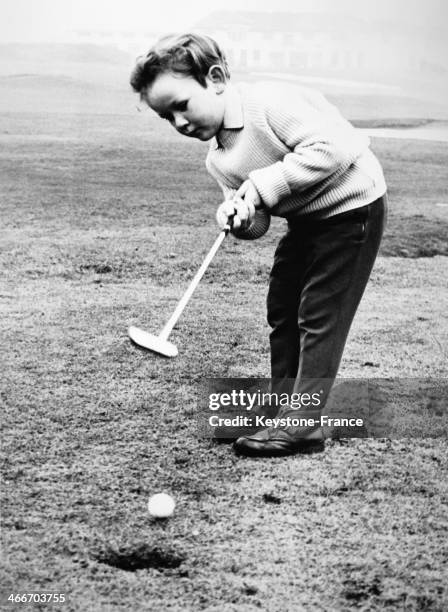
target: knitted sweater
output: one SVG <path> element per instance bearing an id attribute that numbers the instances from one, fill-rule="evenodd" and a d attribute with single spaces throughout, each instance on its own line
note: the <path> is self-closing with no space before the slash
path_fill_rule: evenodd
<path id="1" fill-rule="evenodd" d="M 226 100 L 223 126 L 211 143 L 205 165 L 222 189 L 225 199 L 230 199 L 243 181 L 249 178 L 254 184 L 270 214 L 288 219 L 311 214 L 317 218 L 325 218 L 372 203 L 386 192 L 386 185 L 380 164 L 369 148 L 369 139 L 351 125 L 319 92 L 306 88 L 297 88 L 297 94 L 288 98 L 277 95 L 271 86 L 234 86 L 228 83 L 225 92 Z"/>

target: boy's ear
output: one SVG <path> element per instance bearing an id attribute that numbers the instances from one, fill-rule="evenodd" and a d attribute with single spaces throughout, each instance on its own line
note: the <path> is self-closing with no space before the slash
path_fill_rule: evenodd
<path id="1" fill-rule="evenodd" d="M 214 65 L 210 67 L 208 72 L 207 77 L 211 82 L 218 93 L 222 93 L 224 90 L 226 82 L 226 78 L 223 70 L 220 65 Z"/>

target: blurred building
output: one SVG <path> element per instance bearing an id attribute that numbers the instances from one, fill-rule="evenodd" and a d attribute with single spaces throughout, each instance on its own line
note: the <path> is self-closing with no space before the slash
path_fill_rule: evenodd
<path id="1" fill-rule="evenodd" d="M 269 72 L 320 76 L 361 80 L 368 78 L 391 83 L 404 80 L 425 81 L 448 80 L 448 71 L 446 60 L 448 49 L 448 38 L 445 34 L 443 23 L 439 28 L 424 26 L 414 26 L 396 21 L 343 16 L 339 14 L 323 13 L 223 11 L 214 11 L 192 26 L 191 30 L 212 36 L 221 44 L 226 53 L 232 70 L 243 72 Z M 162 32 L 136 29 L 131 31 L 121 30 L 80 30 L 73 33 L 73 42 L 115 48 L 134 57 L 143 53 L 158 39 Z"/>
<path id="2" fill-rule="evenodd" d="M 110 29 L 100 30 L 94 29 L 90 30 L 84 29 L 82 30 L 76 30 L 72 32 L 72 41 L 78 44 L 90 44 L 101 45 L 107 47 L 114 47 L 135 57 L 146 52 L 156 40 L 160 37 L 161 33 L 157 31 L 151 31 L 146 29 L 126 30 L 116 30 Z"/>
<path id="3" fill-rule="evenodd" d="M 217 11 L 210 14 L 195 25 L 194 30 L 214 37 L 226 51 L 230 66 L 236 70 L 257 72 L 261 71 L 297 73 L 319 73 L 340 76 L 344 74 L 351 77 L 380 76 L 384 78 L 399 76 L 420 77 L 429 73 L 447 75 L 445 57 L 441 48 L 444 42 L 442 31 L 427 32 L 423 29 L 385 21 L 371 21 L 323 13 L 282 13 Z"/>

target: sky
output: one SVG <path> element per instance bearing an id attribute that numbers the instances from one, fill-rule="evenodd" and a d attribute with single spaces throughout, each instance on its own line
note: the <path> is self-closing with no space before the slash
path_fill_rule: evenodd
<path id="1" fill-rule="evenodd" d="M 380 17 L 404 23 L 431 25 L 439 26 L 448 23 L 447 0 L 186 0 L 171 0 L 167 2 L 144 0 L 0 0 L 0 43 L 11 42 L 48 42 L 70 40 L 73 30 L 142 30 L 166 32 L 189 29 L 197 20 L 215 10 L 248 10 L 279 11 L 306 11 L 315 12 L 331 10 L 343 15 L 354 15 L 366 17 Z"/>

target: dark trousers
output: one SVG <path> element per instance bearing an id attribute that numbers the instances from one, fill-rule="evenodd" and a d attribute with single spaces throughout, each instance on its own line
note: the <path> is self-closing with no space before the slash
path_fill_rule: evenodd
<path id="1" fill-rule="evenodd" d="M 267 301 L 268 321 L 272 329 L 270 336 L 272 389 L 277 391 L 304 393 L 325 390 L 319 408 L 323 407 L 338 370 L 351 324 L 369 278 L 379 248 L 387 213 L 387 202 L 385 196 L 368 205 L 324 220 L 301 219 L 289 222 L 289 229 L 277 247 L 271 274 Z"/>

